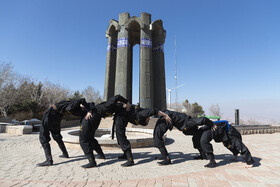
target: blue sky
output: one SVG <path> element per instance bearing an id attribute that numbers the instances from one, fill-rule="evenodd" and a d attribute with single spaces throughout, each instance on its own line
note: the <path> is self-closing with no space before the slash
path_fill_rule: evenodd
<path id="1" fill-rule="evenodd" d="M 141 12 L 152 13 L 152 22 L 160 18 L 166 31 L 165 54 L 166 84 L 169 89 L 175 87 L 174 74 L 175 70 L 174 61 L 174 43 L 176 35 L 176 51 L 178 74 L 178 85 L 186 84 L 177 90 L 178 101 L 182 102 L 187 98 L 191 103 L 196 102 L 202 105 L 207 114 L 208 108 L 213 104 L 219 104 L 224 119 L 234 119 L 234 109 L 240 109 L 240 118 L 246 120 L 251 119 L 268 122 L 276 120 L 280 123 L 280 73 L 280 0 L 184 0 L 178 1 L 156 0 L 128 1 L 52 0 L 0 0 L 0 62 L 11 62 L 15 71 L 23 75 L 29 76 L 39 81 L 48 80 L 62 85 L 72 90 L 82 90 L 91 85 L 103 94 L 106 59 L 107 40 L 105 33 L 111 19 L 118 20 L 119 13 L 129 12 L 131 16 L 140 16 Z M 138 92 L 138 69 L 139 64 L 138 47 L 134 47 L 134 102 L 137 102 Z M 174 93 L 172 93 L 172 102 L 174 102 Z"/>

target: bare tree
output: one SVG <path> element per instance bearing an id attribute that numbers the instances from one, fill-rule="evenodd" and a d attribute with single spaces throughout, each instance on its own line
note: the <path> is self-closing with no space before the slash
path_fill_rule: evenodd
<path id="1" fill-rule="evenodd" d="M 184 109 L 184 107 L 182 103 L 177 103 L 179 102 L 175 103 L 172 103 L 171 105 L 171 109 L 169 110 L 180 112 L 186 111 Z"/>
<path id="2" fill-rule="evenodd" d="M 84 89 L 82 93 L 83 93 L 83 95 L 85 98 L 87 102 L 91 102 L 100 103 L 101 101 L 101 97 L 99 91 L 92 87 L 93 86 L 89 86 L 85 89 Z"/>
<path id="3" fill-rule="evenodd" d="M 5 117 L 6 117 L 9 110 L 12 105 L 14 104 L 17 93 L 16 86 L 16 81 L 17 75 L 13 72 L 13 68 L 11 64 L 2 62 L 0 66 L 0 113 Z"/>
<path id="4" fill-rule="evenodd" d="M 22 78 L 20 82 L 21 82 L 17 90 L 18 94 L 16 99 L 15 112 L 19 111 L 32 112 L 32 115 L 36 115 L 46 108 L 45 107 L 46 103 L 44 101 L 43 96 L 44 98 L 43 91 L 43 84 L 40 82 L 38 83 L 30 78 L 25 77 L 23 78 Z"/>
<path id="5" fill-rule="evenodd" d="M 1 88 L 0 95 L 0 110 L 1 114 L 5 117 L 7 117 L 8 112 L 11 106 L 15 103 L 17 92 L 16 88 L 15 88 L 14 84 L 10 83 L 12 84 L 5 85 L 5 86 Z"/>
<path id="6" fill-rule="evenodd" d="M 183 106 L 184 106 L 186 110 L 186 114 L 191 115 L 192 113 L 192 107 L 188 100 L 186 99 L 184 103 L 183 102 Z"/>
<path id="7" fill-rule="evenodd" d="M 16 76 L 14 72 L 13 71 L 13 66 L 9 63 L 2 62 L 0 65 L 0 89 L 6 85 L 9 85 L 14 82 Z"/>
<path id="8" fill-rule="evenodd" d="M 215 104 L 212 105 L 208 108 L 211 115 L 216 116 L 217 116 L 221 117 L 222 115 L 221 110 L 220 112 L 220 108 L 218 104 L 214 105 Z"/>
<path id="9" fill-rule="evenodd" d="M 55 103 L 61 100 L 69 98 L 70 96 L 71 91 L 70 90 L 66 88 L 61 86 L 62 85 L 52 83 L 48 81 L 45 81 L 43 85 L 42 91 L 44 102 L 48 105 Z"/>

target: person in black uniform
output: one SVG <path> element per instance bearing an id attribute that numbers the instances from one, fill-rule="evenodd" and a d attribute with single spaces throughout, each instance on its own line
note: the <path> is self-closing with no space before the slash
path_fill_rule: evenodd
<path id="1" fill-rule="evenodd" d="M 196 126 L 192 128 L 192 129 L 184 131 L 182 132 L 186 135 L 192 135 L 192 140 L 194 149 L 197 149 L 199 152 L 199 156 L 195 156 L 194 159 L 200 159 L 202 160 L 207 159 L 206 153 L 202 150 L 200 143 L 201 138 L 202 134 L 203 133 L 205 129 L 209 129 L 209 127 L 207 126 L 203 126 L 199 128 L 197 127 L 199 126 Z"/>
<path id="2" fill-rule="evenodd" d="M 254 163 L 254 161 L 248 148 L 243 144 L 241 135 L 233 126 L 229 125 L 228 121 L 224 120 L 220 121 L 216 121 L 214 122 L 217 127 L 217 131 L 212 131 L 209 129 L 205 129 L 202 134 L 200 142 L 203 150 L 209 157 L 210 161 L 205 167 L 209 167 L 212 168 L 217 166 L 216 162 L 215 161 L 213 152 L 213 148 L 210 142 L 213 138 L 216 142 L 222 142 L 224 145 L 226 147 L 233 153 L 235 162 L 237 159 L 237 155 L 240 153 L 244 160 L 246 161 L 247 165 L 246 167 L 252 167 Z"/>
<path id="3" fill-rule="evenodd" d="M 161 111 L 154 109 L 146 108 L 148 109 L 141 108 L 140 106 L 136 105 L 131 105 L 130 110 L 128 111 L 123 110 L 115 114 L 114 119 L 114 124 L 116 127 L 116 134 L 118 143 L 121 147 L 121 148 L 124 153 L 124 154 L 118 157 L 118 159 L 127 159 L 127 162 L 126 162 L 120 166 L 126 167 L 134 165 L 134 163 L 131 149 L 131 145 L 129 141 L 126 136 L 126 129 L 128 122 L 129 122 L 135 125 L 139 125 L 146 126 L 149 122 L 151 116 L 156 115 L 162 116 L 162 118 L 166 120 L 170 124 L 171 120 L 169 116 Z"/>
<path id="4" fill-rule="evenodd" d="M 193 118 L 187 114 L 173 111 L 166 110 L 168 111 L 163 111 L 168 115 L 169 115 L 172 121 L 171 123 L 167 123 L 166 121 L 161 118 L 159 118 L 156 124 L 154 131 L 154 146 L 158 148 L 161 154 L 161 157 L 157 159 L 161 160 L 163 160 L 157 163 L 160 165 L 166 165 L 171 164 L 171 160 L 166 148 L 164 144 L 163 135 L 167 132 L 168 128 L 171 131 L 174 125 L 178 130 L 182 131 L 186 135 L 193 135 L 197 133 L 197 127 L 200 126 L 205 125 L 214 130 L 216 128 L 213 122 L 209 119 L 205 117 Z"/>
<path id="5" fill-rule="evenodd" d="M 122 109 L 127 110 L 129 109 L 130 105 L 129 101 L 120 95 L 116 95 L 116 96 L 109 98 L 108 101 L 100 103 L 101 104 L 96 105 L 94 110 L 92 110 L 92 116 L 89 120 L 85 119 L 82 120 L 81 126 L 79 138 L 80 138 L 80 145 L 84 153 L 90 162 L 81 166 L 84 168 L 90 168 L 95 167 L 97 166 L 93 152 L 94 149 L 97 153 L 97 158 L 104 159 L 105 159 L 105 156 L 98 142 L 95 138 L 95 133 L 99 126 L 101 119 L 101 118 L 105 118 L 111 116 L 115 113 L 122 110 Z M 124 109 L 124 105 L 126 108 L 128 109 Z"/>
<path id="6" fill-rule="evenodd" d="M 82 99 L 74 100 L 64 100 L 52 105 L 51 106 L 45 113 L 42 120 L 42 124 L 40 128 L 40 132 L 39 137 L 40 143 L 41 143 L 45 153 L 46 159 L 47 160 L 43 162 L 36 165 L 39 166 L 48 166 L 53 165 L 53 161 L 51 152 L 51 148 L 49 142 L 51 140 L 50 136 L 50 132 L 53 138 L 57 143 L 62 152 L 62 156 L 61 154 L 60 157 L 67 158 L 69 158 L 69 156 L 63 141 L 62 139 L 62 135 L 60 134 L 61 130 L 61 128 L 60 124 L 64 114 L 68 114 L 82 117 L 86 116 L 88 119 L 91 115 L 91 113 L 87 113 L 90 109 L 88 104 L 84 98 L 80 98 Z"/>

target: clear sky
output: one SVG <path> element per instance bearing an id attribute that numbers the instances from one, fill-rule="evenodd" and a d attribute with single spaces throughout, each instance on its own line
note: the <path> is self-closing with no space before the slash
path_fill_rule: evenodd
<path id="1" fill-rule="evenodd" d="M 91 85 L 103 94 L 105 74 L 107 40 L 105 33 L 111 19 L 118 20 L 119 13 L 129 12 L 131 17 L 135 16 L 140 17 L 141 12 L 152 13 L 152 22 L 160 18 L 166 31 L 165 54 L 166 84 L 168 88 L 175 88 L 174 43 L 176 35 L 176 52 L 178 76 L 178 85 L 185 84 L 177 90 L 178 101 L 182 102 L 187 98 L 191 103 L 196 102 L 202 105 L 207 115 L 209 107 L 213 104 L 219 104 L 224 119 L 234 119 L 234 109 L 240 109 L 240 118 L 244 120 L 252 119 L 269 122 L 276 121 L 280 122 L 280 29 L 280 0 L 183 0 L 179 1 L 157 0 L 126 1 L 118 0 L 97 1 L 89 0 L 0 0 L 0 62 L 11 62 L 16 72 L 23 75 L 29 76 L 39 81 L 49 80 L 54 83 L 58 83 L 72 90 L 82 90 Z M 139 74 L 137 69 L 139 65 L 138 47 L 134 47 L 134 82 L 134 102 L 138 101 Z M 172 91 L 172 103 L 176 93 Z"/>

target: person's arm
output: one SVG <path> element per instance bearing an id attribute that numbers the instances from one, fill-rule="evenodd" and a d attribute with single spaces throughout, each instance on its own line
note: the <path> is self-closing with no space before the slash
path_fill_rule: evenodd
<path id="1" fill-rule="evenodd" d="M 161 116 L 165 119 L 167 123 L 171 123 L 172 121 L 168 114 L 165 113 L 159 110 L 157 114 L 157 115 Z"/>
<path id="2" fill-rule="evenodd" d="M 82 109 L 87 111 L 87 113 L 85 117 L 86 120 L 88 120 L 92 118 L 92 112 L 95 108 L 95 104 L 93 101 L 92 103 L 82 102 L 80 105 L 80 106 Z M 86 106 L 87 107 L 84 106 L 85 104 Z"/>
<path id="3" fill-rule="evenodd" d="M 127 112 L 130 111 L 131 105 L 128 101 L 125 107 Z"/>
<path id="4" fill-rule="evenodd" d="M 88 111 L 85 117 L 86 120 L 88 120 L 92 118 L 92 115 L 91 111 L 92 110 Z"/>
<path id="5" fill-rule="evenodd" d="M 214 124 L 211 128 L 212 131 L 216 131 L 217 129 L 217 125 Z"/>
<path id="6" fill-rule="evenodd" d="M 129 111 L 131 106 L 130 102 L 122 96 L 120 95 L 116 95 L 114 98 L 114 102 L 118 102 L 119 103 L 120 102 L 125 104 L 124 108 L 126 108 L 126 111 Z"/>
<path id="7" fill-rule="evenodd" d="M 128 104 L 130 102 L 122 96 L 120 95 L 116 95 L 114 98 L 115 102 L 121 102 L 125 104 Z"/>

